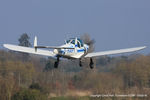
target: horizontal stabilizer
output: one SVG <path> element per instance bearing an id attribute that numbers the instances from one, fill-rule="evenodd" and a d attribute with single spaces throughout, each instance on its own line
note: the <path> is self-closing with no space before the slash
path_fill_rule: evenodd
<path id="1" fill-rule="evenodd" d="M 69 47 L 63 47 L 51 46 L 36 46 L 36 48 L 42 48 L 55 49 L 73 49 L 75 48 Z"/>
<path id="2" fill-rule="evenodd" d="M 102 56 L 107 55 L 118 54 L 131 52 L 138 51 L 146 48 L 146 46 L 144 46 L 140 47 L 130 48 L 125 49 L 115 50 L 105 51 L 92 53 L 88 53 L 85 57 L 91 57 Z"/>

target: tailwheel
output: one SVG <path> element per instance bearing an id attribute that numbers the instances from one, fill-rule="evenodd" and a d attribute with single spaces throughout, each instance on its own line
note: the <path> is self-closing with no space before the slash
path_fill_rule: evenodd
<path id="1" fill-rule="evenodd" d="M 92 58 L 90 58 L 90 64 L 89 65 L 92 70 L 94 67 L 94 63 Z"/>
<path id="2" fill-rule="evenodd" d="M 54 68 L 58 68 L 59 62 L 59 57 L 57 57 L 57 61 L 55 61 L 54 66 Z"/>

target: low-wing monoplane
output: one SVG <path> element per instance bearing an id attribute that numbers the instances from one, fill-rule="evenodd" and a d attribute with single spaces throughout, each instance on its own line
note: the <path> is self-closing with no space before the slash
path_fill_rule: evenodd
<path id="1" fill-rule="evenodd" d="M 34 42 L 34 46 L 33 48 L 20 46 L 9 44 L 4 44 L 3 46 L 11 50 L 12 50 L 20 52 L 36 54 L 40 55 L 49 56 L 57 58 L 56 62 L 54 63 L 54 67 L 57 68 L 59 64 L 59 59 L 60 57 L 64 58 L 73 59 L 79 59 L 79 65 L 82 66 L 82 62 L 81 59 L 86 58 L 90 58 L 90 62 L 89 65 L 91 69 L 94 67 L 94 63 L 92 58 L 94 57 L 107 55 L 116 54 L 132 52 L 144 49 L 145 48 L 147 47 L 145 46 L 138 47 L 132 48 L 128 48 L 124 49 L 114 50 L 98 52 L 88 53 L 89 45 L 85 44 L 81 39 L 77 38 L 70 38 L 69 40 L 65 41 L 65 44 L 60 46 L 41 46 L 37 45 L 37 37 L 35 37 Z M 46 49 L 53 49 L 53 51 L 45 50 Z"/>

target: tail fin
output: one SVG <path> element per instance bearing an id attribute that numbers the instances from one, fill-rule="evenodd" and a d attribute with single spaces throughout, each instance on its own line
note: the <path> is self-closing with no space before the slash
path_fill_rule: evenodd
<path id="1" fill-rule="evenodd" d="M 37 47 L 37 37 L 35 35 L 34 43 L 34 47 Z"/>
<path id="2" fill-rule="evenodd" d="M 34 43 L 35 52 L 37 52 L 37 36 L 35 36 Z"/>

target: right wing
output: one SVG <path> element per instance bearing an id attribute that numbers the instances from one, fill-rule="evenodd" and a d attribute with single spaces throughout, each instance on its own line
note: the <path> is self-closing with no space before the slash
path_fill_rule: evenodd
<path id="1" fill-rule="evenodd" d="M 88 53 L 85 57 L 94 57 L 101 56 L 114 54 L 118 54 L 125 53 L 132 52 L 144 49 L 147 47 L 145 46 L 141 47 L 137 47 L 133 48 L 122 49 L 116 50 L 105 51 L 92 53 Z"/>
<path id="2" fill-rule="evenodd" d="M 55 54 L 51 51 L 38 49 L 36 51 L 35 48 L 26 47 L 14 45 L 8 44 L 7 44 L 2 45 L 6 48 L 8 48 L 8 49 L 21 52 L 28 53 L 41 55 L 54 57 L 57 55 Z"/>

